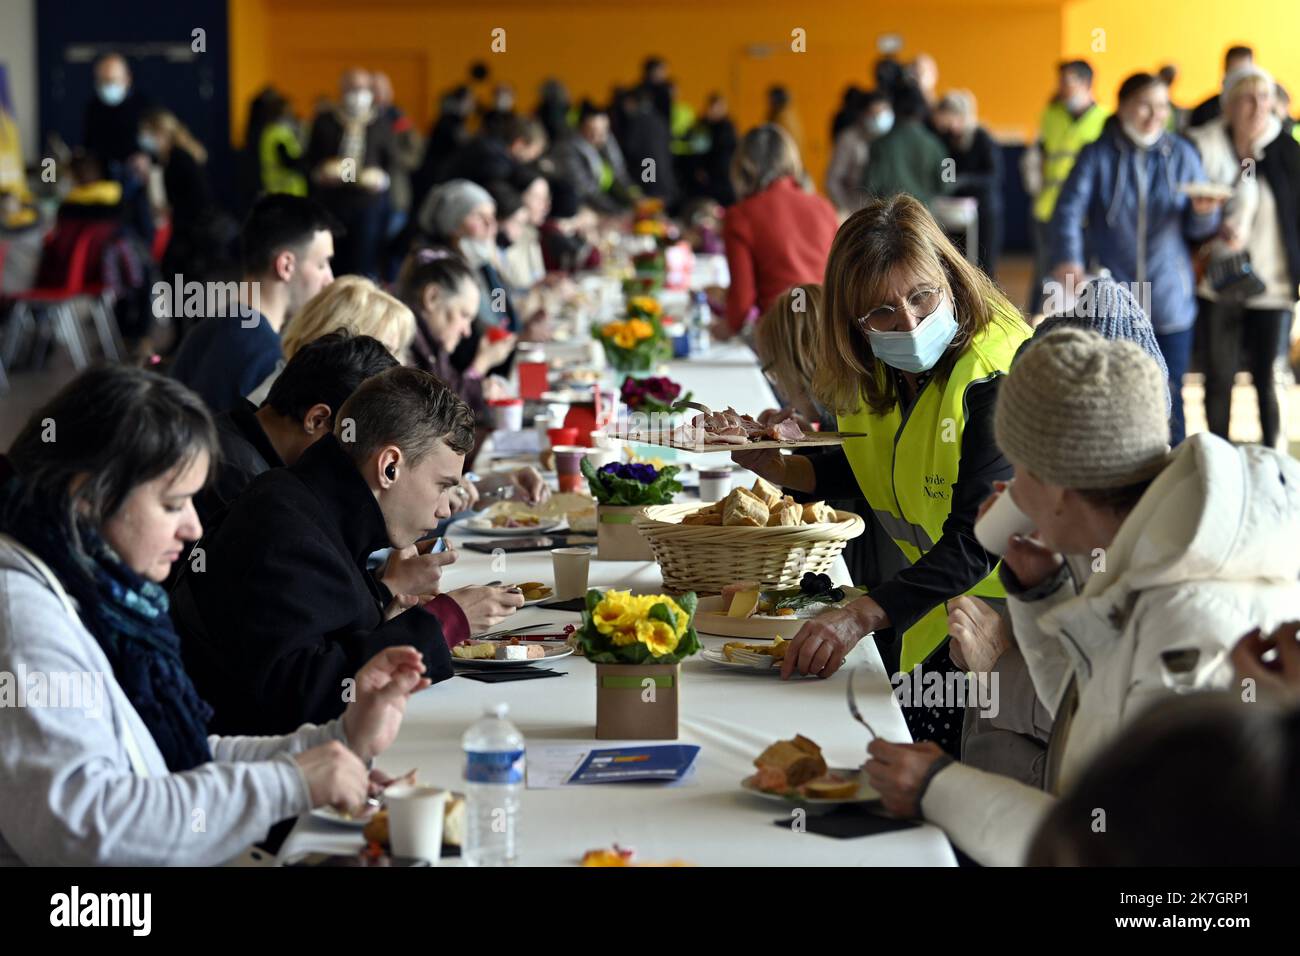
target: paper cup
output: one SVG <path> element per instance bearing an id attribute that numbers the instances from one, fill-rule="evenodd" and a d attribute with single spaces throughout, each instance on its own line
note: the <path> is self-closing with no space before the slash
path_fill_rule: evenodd
<path id="1" fill-rule="evenodd" d="M 557 446 L 553 448 L 555 456 L 555 464 L 558 485 L 561 492 L 576 492 L 581 490 L 583 478 L 581 472 L 581 460 L 588 453 L 589 449 L 583 447 L 565 446 Z"/>
<path id="2" fill-rule="evenodd" d="M 720 501 L 726 497 L 730 491 L 732 480 L 732 469 L 726 468 L 724 469 L 700 469 L 699 474 L 699 496 L 701 501 L 708 502 Z"/>
<path id="3" fill-rule="evenodd" d="M 974 533 L 978 541 L 987 551 L 999 555 L 1005 554 L 1009 540 L 1015 534 L 1027 535 L 1035 529 L 1035 523 L 1013 502 L 1009 485 L 974 527 Z"/>
<path id="4" fill-rule="evenodd" d="M 590 548 L 573 547 L 552 549 L 553 571 L 555 595 L 556 600 L 568 600 L 584 596 L 587 590 L 590 562 L 592 553 Z"/>
<path id="5" fill-rule="evenodd" d="M 506 431 L 520 431 L 523 427 L 523 399 L 508 399 L 492 400 L 488 402 L 492 410 L 496 429 Z"/>
<path id="6" fill-rule="evenodd" d="M 429 786 L 413 785 L 400 785 L 388 788 L 384 795 L 389 814 L 390 844 L 393 856 L 425 859 L 436 865 L 440 857 L 446 806 L 450 795 L 448 791 Z"/>

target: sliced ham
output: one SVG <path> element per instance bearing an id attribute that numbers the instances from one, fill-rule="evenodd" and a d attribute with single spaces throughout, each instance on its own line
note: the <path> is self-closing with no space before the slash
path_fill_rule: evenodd
<path id="1" fill-rule="evenodd" d="M 783 441 L 799 441 L 805 437 L 802 430 L 794 418 L 789 418 L 770 426 L 765 433 L 774 440 Z"/>

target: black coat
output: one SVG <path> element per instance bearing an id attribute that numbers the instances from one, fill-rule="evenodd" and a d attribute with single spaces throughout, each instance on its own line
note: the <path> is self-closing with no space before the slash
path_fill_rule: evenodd
<path id="1" fill-rule="evenodd" d="M 306 722 L 322 723 L 340 715 L 345 708 L 345 684 L 375 653 L 389 646 L 412 645 L 423 654 L 428 676 L 436 683 L 453 675 L 450 654 L 438 619 L 418 606 L 384 622 L 383 609 L 392 596 L 365 568 L 367 555 L 390 544 L 381 511 L 368 485 L 332 435 L 314 444 L 292 467 L 273 469 L 258 477 L 200 542 L 204 569 L 198 572 L 192 559 L 173 592 L 173 618 L 181 637 L 185 665 L 202 696 L 216 709 L 209 730 L 217 734 L 282 734 Z"/>
<path id="2" fill-rule="evenodd" d="M 218 515 L 260 475 L 273 468 L 283 467 L 284 463 L 256 417 L 257 407 L 244 398 L 235 408 L 215 418 L 221 454 L 208 484 L 194 499 L 196 511 L 205 529 L 209 529 Z"/>

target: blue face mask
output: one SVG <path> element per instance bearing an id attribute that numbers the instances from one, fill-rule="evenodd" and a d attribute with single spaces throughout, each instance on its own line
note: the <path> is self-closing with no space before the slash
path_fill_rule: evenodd
<path id="1" fill-rule="evenodd" d="M 893 127 L 895 118 L 893 112 L 887 110 L 879 113 L 872 117 L 871 122 L 872 129 L 878 136 L 882 136 L 890 131 Z"/>
<path id="2" fill-rule="evenodd" d="M 127 88 L 125 84 L 115 83 L 108 83 L 98 86 L 97 91 L 100 98 L 106 105 L 113 106 L 119 105 L 126 98 Z"/>
<path id="3" fill-rule="evenodd" d="M 956 335 L 958 328 L 950 302 L 946 295 L 936 310 L 911 331 L 880 332 L 868 330 L 869 343 L 875 356 L 888 365 L 902 371 L 918 374 L 930 370 L 937 363 Z"/>
<path id="4" fill-rule="evenodd" d="M 142 132 L 138 135 L 137 144 L 140 150 L 151 155 L 156 155 L 158 151 L 159 147 L 157 139 L 149 133 Z"/>

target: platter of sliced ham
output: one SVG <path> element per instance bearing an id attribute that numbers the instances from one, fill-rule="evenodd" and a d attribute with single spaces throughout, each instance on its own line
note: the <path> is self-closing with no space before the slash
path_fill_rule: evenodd
<path id="1" fill-rule="evenodd" d="M 723 411 L 702 412 L 687 422 L 669 431 L 655 431 L 628 435 L 630 440 L 699 452 L 751 450 L 778 448 L 822 447 L 838 444 L 849 438 L 865 437 L 865 433 L 853 432 L 805 431 L 794 417 L 765 424 L 748 415 L 739 413 L 730 407 Z"/>

